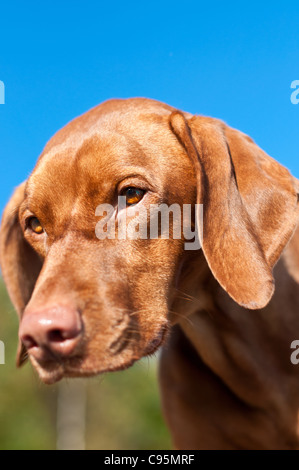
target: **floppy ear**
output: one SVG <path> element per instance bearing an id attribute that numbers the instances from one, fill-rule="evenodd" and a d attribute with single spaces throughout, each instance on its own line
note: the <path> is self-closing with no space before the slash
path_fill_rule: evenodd
<path id="1" fill-rule="evenodd" d="M 42 261 L 37 254 L 26 241 L 23 235 L 18 216 L 19 208 L 24 199 L 25 182 L 15 190 L 15 191 L 4 211 L 1 225 L 0 236 L 0 258 L 2 273 L 9 295 L 14 306 L 20 317 L 31 296 L 36 281 L 42 266 Z M 26 359 L 26 352 L 20 343 L 17 358 L 17 365 L 20 366 Z"/>
<path id="2" fill-rule="evenodd" d="M 195 116 L 187 120 L 181 112 L 173 112 L 170 118 L 171 128 L 192 160 L 197 174 L 198 203 L 203 205 L 203 225 L 201 245 L 206 259 L 213 274 L 220 284 L 235 301 L 244 307 L 252 309 L 263 308 L 270 300 L 274 291 L 274 282 L 272 270 L 286 244 L 290 239 L 298 222 L 299 211 L 298 202 L 298 183 L 285 168 L 262 151 L 249 137 L 217 120 Z"/>

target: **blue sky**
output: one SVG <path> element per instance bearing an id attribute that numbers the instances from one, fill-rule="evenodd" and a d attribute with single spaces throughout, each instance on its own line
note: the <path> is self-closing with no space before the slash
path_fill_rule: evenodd
<path id="1" fill-rule="evenodd" d="M 5 83 L 6 103 L 0 106 L 0 151 L 1 165 L 0 212 L 15 186 L 27 178 L 48 139 L 68 121 L 104 100 L 113 97 L 143 96 L 157 99 L 190 112 L 218 117 L 252 136 L 260 146 L 299 177 L 299 106 L 291 103 L 291 82 L 299 79 L 299 1 L 280 2 L 252 1 L 245 6 L 245 2 L 159 1 L 144 2 L 54 1 L 49 2 L 25 1 L 1 2 L 0 51 L 0 79 Z"/>

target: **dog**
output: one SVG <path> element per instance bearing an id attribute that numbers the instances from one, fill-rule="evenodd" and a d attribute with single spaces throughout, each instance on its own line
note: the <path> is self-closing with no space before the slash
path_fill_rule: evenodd
<path id="1" fill-rule="evenodd" d="M 22 365 L 28 356 L 43 382 L 51 384 L 65 377 L 86 377 L 127 368 L 142 357 L 153 354 L 161 347 L 159 375 L 163 412 L 171 433 L 174 447 L 180 449 L 297 449 L 299 445 L 299 369 L 290 361 L 291 345 L 299 330 L 299 203 L 299 182 L 289 171 L 259 148 L 250 137 L 216 119 L 183 112 L 158 101 L 142 98 L 108 100 L 69 123 L 48 142 L 28 180 L 16 189 L 4 212 L 1 226 L 0 251 L 3 278 L 20 319 L 17 365 Z M 201 225 L 200 249 L 186 251 L 183 237 L 140 237 L 97 237 L 98 208 L 107 203 L 115 211 L 109 214 L 119 232 L 121 218 L 137 210 L 149 212 L 151 205 L 203 207 L 201 222 L 193 213 L 192 228 Z M 116 208 L 119 196 L 126 200 L 123 209 Z"/>

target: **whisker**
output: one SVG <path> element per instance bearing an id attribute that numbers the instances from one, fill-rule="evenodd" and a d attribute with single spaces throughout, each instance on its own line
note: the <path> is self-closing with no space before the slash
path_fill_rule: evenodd
<path id="1" fill-rule="evenodd" d="M 178 293 L 183 295 L 182 299 L 189 300 L 198 302 L 199 300 L 199 299 L 176 288 L 176 290 Z"/>
<path id="2" fill-rule="evenodd" d="M 189 317 L 172 310 L 169 310 L 170 313 L 175 315 L 189 322 L 191 326 L 194 326 L 194 324 Z"/>

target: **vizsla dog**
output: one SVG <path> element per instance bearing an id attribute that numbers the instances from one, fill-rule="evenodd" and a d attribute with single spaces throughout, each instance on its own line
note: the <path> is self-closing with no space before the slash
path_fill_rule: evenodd
<path id="1" fill-rule="evenodd" d="M 71 122 L 54 136 L 45 148 L 28 180 L 17 188 L 4 212 L 1 230 L 1 261 L 3 276 L 13 303 L 20 317 L 18 365 L 22 364 L 28 356 L 43 382 L 51 384 L 65 377 L 85 377 L 126 368 L 142 357 L 153 353 L 163 344 L 160 365 L 160 379 L 163 409 L 176 449 L 295 449 L 299 447 L 299 367 L 291 362 L 291 342 L 299 338 L 299 232 L 296 228 L 299 216 L 299 182 L 282 166 L 262 151 L 249 137 L 218 120 L 184 113 L 157 101 L 136 98 L 127 100 L 109 100 Z M 107 203 L 115 209 L 112 217 L 119 231 L 119 219 L 131 211 L 162 203 L 168 205 L 202 205 L 201 249 L 185 250 L 184 238 L 96 237 L 96 225 L 100 221 L 96 208 Z M 126 199 L 125 207 L 118 211 L 117 202 L 120 195 Z M 193 215 L 192 228 L 199 224 L 199 219 Z"/>

